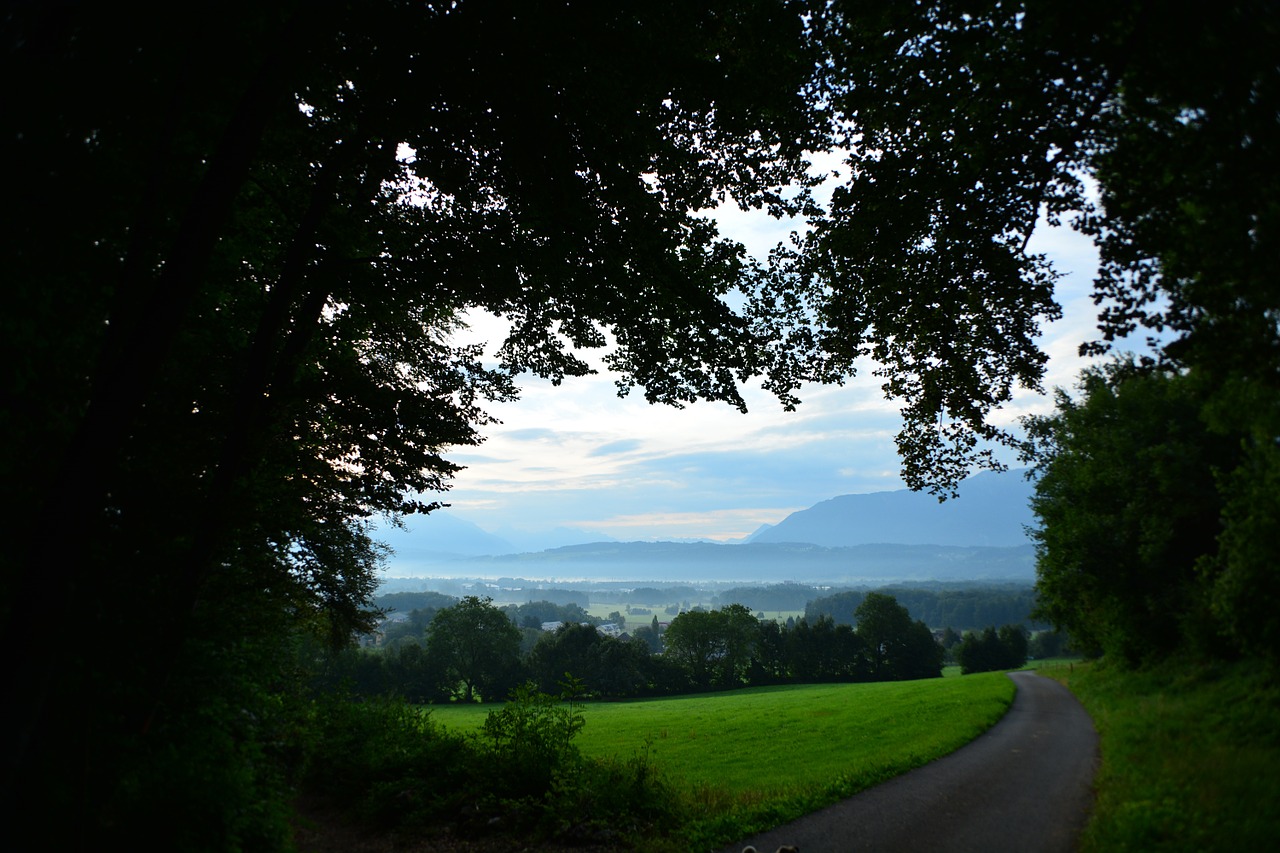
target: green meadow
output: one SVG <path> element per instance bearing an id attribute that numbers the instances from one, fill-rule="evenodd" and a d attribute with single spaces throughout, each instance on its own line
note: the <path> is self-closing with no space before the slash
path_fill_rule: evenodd
<path id="1" fill-rule="evenodd" d="M 1014 684 L 1002 672 L 910 682 L 765 687 L 664 699 L 587 703 L 583 709 L 586 725 L 575 742 L 586 756 L 625 758 L 646 755 L 668 782 L 678 788 L 696 816 L 691 842 L 726 841 L 789 820 L 956 750 L 998 721 L 1013 700 Z M 430 707 L 432 719 L 449 729 L 478 733 L 491 707 L 450 705 Z"/>
<path id="2" fill-rule="evenodd" d="M 1100 735 L 1101 766 L 1096 780 L 1097 798 L 1093 817 L 1082 838 L 1082 851 L 1237 851 L 1273 849 L 1280 835 L 1280 682 L 1274 671 L 1255 661 L 1218 663 L 1172 660 L 1145 670 L 1134 671 L 1101 664 L 1061 666 L 1040 671 L 1065 683 L 1087 708 Z"/>

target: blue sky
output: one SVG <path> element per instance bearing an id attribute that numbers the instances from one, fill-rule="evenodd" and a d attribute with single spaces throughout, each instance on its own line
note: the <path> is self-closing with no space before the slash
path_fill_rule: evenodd
<path id="1" fill-rule="evenodd" d="M 477 448 L 458 448 L 447 457 L 465 466 L 444 498 L 451 506 L 449 513 L 489 531 L 518 530 L 537 532 L 561 526 L 617 539 L 739 538 L 792 512 L 837 495 L 904 488 L 894 444 L 899 418 L 896 405 L 882 399 L 878 381 L 867 371 L 844 387 L 813 387 L 802 393 L 798 412 L 785 413 L 770 395 L 747 388 L 748 415 L 724 405 L 696 404 L 681 410 L 646 404 L 638 393 L 619 400 L 609 374 L 567 380 L 559 388 L 537 380 L 525 380 L 520 401 L 490 407 L 503 424 L 485 428 L 486 442 Z M 1062 275 L 1057 296 L 1066 316 L 1046 329 L 1041 341 L 1050 358 L 1045 388 L 1071 387 L 1084 362 L 1075 353 L 1080 342 L 1093 337 L 1094 308 L 1088 290 L 1098 260 L 1089 241 L 1065 228 L 1042 227 L 1033 239 L 1033 249 L 1049 254 Z M 761 257 L 795 226 L 735 211 L 718 215 L 722 231 Z M 1013 424 L 1020 415 L 1050 410 L 1047 397 L 1024 392 L 998 414 L 1000 423 Z M 496 342 L 501 329 L 485 317 L 472 320 L 472 335 Z M 430 537 L 432 518 L 407 519 L 415 540 Z"/>

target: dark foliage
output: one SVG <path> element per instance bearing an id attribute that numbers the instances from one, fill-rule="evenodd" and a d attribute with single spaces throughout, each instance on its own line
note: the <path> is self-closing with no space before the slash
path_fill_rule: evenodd
<path id="1" fill-rule="evenodd" d="M 866 645 L 871 680 L 884 681 L 940 677 L 944 651 L 935 640 L 927 625 L 919 620 L 912 621 L 906 608 L 897 603 L 893 596 L 870 592 L 855 611 L 856 632 Z"/>
<path id="2" fill-rule="evenodd" d="M 1211 560 L 1217 554 L 1224 500 L 1215 473 L 1234 469 L 1243 450 L 1238 438 L 1212 431 L 1201 416 L 1206 390 L 1194 375 L 1140 371 L 1119 362 L 1087 373 L 1082 382 L 1083 399 L 1076 401 L 1060 392 L 1057 414 L 1028 422 L 1032 438 L 1039 443 L 1041 466 L 1033 506 L 1042 525 L 1033 534 L 1037 542 L 1040 615 L 1068 631 L 1083 652 L 1108 654 L 1131 665 L 1154 659 L 1187 645 L 1209 653 L 1221 647 L 1219 617 L 1213 611 L 1214 574 Z"/>
<path id="3" fill-rule="evenodd" d="M 1038 660 L 1075 654 L 1075 648 L 1069 636 L 1064 631 L 1039 631 L 1032 636 L 1028 645 L 1028 657 Z"/>
<path id="4" fill-rule="evenodd" d="M 514 396 L 512 377 L 525 369 L 557 380 L 588 370 L 572 350 L 615 342 L 607 357 L 623 389 L 641 388 L 650 401 L 681 405 L 700 398 L 742 406 L 737 382 L 767 370 L 761 331 L 721 297 L 752 285 L 740 252 L 699 215 L 723 196 L 780 213 L 805 204 L 779 188 L 803 180 L 803 150 L 821 148 L 824 125 L 804 91 L 815 62 L 792 4 L 374 2 L 351 4 L 200 4 L 161 9 L 80 4 L 18 4 L 0 22 L 5 77 L 25 82 L 5 95 L 0 146 L 14 171 L 3 208 L 7 295 L 1 326 L 6 559 L 0 598 L 6 642 L 23 653 L 6 741 L 6 798 L 17 816 L 73 814 L 81 818 L 29 827 L 55 847 L 98 847 L 103 832 L 142 832 L 150 790 L 133 787 L 135 757 L 185 751 L 203 725 L 246 741 L 205 755 L 206 772 L 244 785 L 185 819 L 206 829 L 203 847 L 232 849 L 284 828 L 267 782 L 278 774 L 239 717 L 263 719 L 272 687 L 286 677 L 270 654 L 249 653 L 308 630 L 341 645 L 376 621 L 368 604 L 380 555 L 369 520 L 429 509 L 455 470 L 444 450 L 476 443 L 486 403 Z M 450 337 L 466 309 L 498 312 L 513 324 L 496 367 Z M 56 600 L 68 630 L 33 645 L 37 600 Z M 266 825 L 229 818 L 236 802 L 259 800 Z M 223 706 L 216 685 L 238 678 L 257 688 Z M 781 372 L 771 384 L 788 403 L 793 382 Z"/>
<path id="5" fill-rule="evenodd" d="M 502 611 L 493 606 L 491 599 L 466 596 L 456 605 L 438 612 L 427 629 L 426 654 L 441 670 L 450 694 L 457 692 L 461 701 L 470 702 L 482 698 L 492 701 L 507 694 L 523 681 L 524 675 L 520 654 L 521 632 Z"/>
<path id="6" fill-rule="evenodd" d="M 1275 662 L 1280 634 L 1275 491 L 1280 427 L 1280 290 L 1275 279 L 1280 253 L 1280 122 L 1280 71 L 1273 46 L 1280 33 L 1280 9 L 1274 3 L 1229 3 L 1207 16 L 1190 7 L 1163 9 L 1139 2 L 1108 5 L 1105 16 L 1074 7 L 1069 19 L 1045 17 L 1064 32 L 1081 25 L 1090 38 L 1063 46 L 1078 62 L 1077 78 L 1097 81 L 1099 107 L 1080 126 L 1079 162 L 1097 181 L 1101 197 L 1076 220 L 1077 228 L 1094 237 L 1103 261 L 1095 284 L 1102 340 L 1084 349 L 1099 354 L 1129 332 L 1148 330 L 1153 355 L 1138 361 L 1122 358 L 1083 375 L 1078 399 L 1060 395 L 1055 416 L 1031 421 L 1031 458 L 1043 472 L 1035 502 L 1041 525 L 1040 593 L 1043 610 L 1087 650 L 1131 663 L 1152 662 L 1176 648 L 1211 656 L 1245 653 Z"/>
<path id="7" fill-rule="evenodd" d="M 306 794 L 340 810 L 361 825 L 410 831 L 428 826 L 452 825 L 465 835 L 518 837 L 523 845 L 537 840 L 579 846 L 615 839 L 623 832 L 658 837 L 675 823 L 677 800 L 645 754 L 638 754 L 627 760 L 596 761 L 583 758 L 573 741 L 585 722 L 574 703 L 574 684 L 556 696 L 541 693 L 526 685 L 515 689 L 509 700 L 489 714 L 482 735 L 469 737 L 453 734 L 432 723 L 429 714 L 400 700 L 380 699 L 356 701 L 335 696 L 317 707 L 304 784 Z"/>
<path id="8" fill-rule="evenodd" d="M 979 632 L 967 632 L 954 654 L 963 674 L 1018 669 L 1027 663 L 1029 639 L 1025 628 L 1019 625 L 1005 625 L 998 630 L 990 626 Z"/>
<path id="9" fill-rule="evenodd" d="M 570 623 L 550 632 L 541 632 L 522 660 L 512 661 L 510 631 L 515 629 L 505 614 L 477 599 L 478 606 L 507 620 L 506 629 L 493 624 L 483 635 L 501 638 L 508 651 L 497 657 L 479 659 L 477 689 L 470 698 L 492 698 L 497 686 L 527 673 L 533 687 L 545 693 L 557 692 L 566 678 L 573 678 L 578 696 L 593 698 L 626 698 L 785 683 L 857 682 L 939 677 L 944 650 L 921 621 L 912 621 L 891 596 L 873 594 L 858 630 L 828 618 L 790 620 L 784 625 L 770 619 L 760 620 L 741 604 L 715 610 L 696 609 L 679 614 L 664 632 L 650 626 L 629 638 L 607 637 L 590 624 Z M 345 690 L 357 696 L 397 695 L 419 702 L 469 700 L 449 649 L 429 643 L 425 649 L 411 644 L 380 650 L 347 650 L 325 657 L 314 683 L 323 690 Z M 648 633 L 657 639 L 659 649 L 649 646 Z"/>
<path id="10" fill-rule="evenodd" d="M 382 611 L 388 614 L 397 613 L 406 613 L 418 610 L 429 610 L 436 611 L 454 605 L 459 601 L 456 597 L 433 591 L 423 591 L 419 592 L 400 592 L 378 595 L 373 600 L 373 604 Z"/>

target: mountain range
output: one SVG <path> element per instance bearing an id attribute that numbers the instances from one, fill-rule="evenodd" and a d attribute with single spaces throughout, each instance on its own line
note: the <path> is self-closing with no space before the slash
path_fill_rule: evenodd
<path id="1" fill-rule="evenodd" d="M 535 578 L 564 582 L 633 579 L 655 582 L 743 582 L 772 583 L 794 581 L 829 584 L 880 583 L 898 581 L 951 580 L 1030 581 L 1034 576 L 1034 546 L 1001 547 L 876 544 L 833 547 L 796 543 L 752 543 L 730 546 L 715 543 L 615 542 L 570 546 L 532 553 L 462 558 L 434 563 L 429 573 L 436 576 L 479 578 Z"/>
<path id="2" fill-rule="evenodd" d="M 791 514 L 776 525 L 763 527 L 741 544 L 702 542 L 603 542 L 598 534 L 563 527 L 534 536 L 513 531 L 488 532 L 461 518 L 442 511 L 431 515 L 430 536 L 389 527 L 376 535 L 394 548 L 389 571 L 399 576 L 619 578 L 769 581 L 795 579 L 818 581 L 960 579 L 1030 580 L 1034 575 L 1034 552 L 1025 528 L 1035 523 L 1029 503 L 1034 487 L 1022 472 L 985 472 L 962 481 L 956 497 L 942 503 L 931 495 L 903 490 L 839 496 Z"/>
<path id="3" fill-rule="evenodd" d="M 1035 524 L 1029 503 L 1034 487 L 1022 471 L 1004 472 L 984 472 L 961 481 L 956 498 L 941 502 L 929 493 L 902 490 L 839 496 L 794 513 L 772 527 L 753 533 L 750 543 L 801 542 L 835 547 L 869 544 L 943 545 L 1011 547 L 1030 543 L 1025 527 Z"/>

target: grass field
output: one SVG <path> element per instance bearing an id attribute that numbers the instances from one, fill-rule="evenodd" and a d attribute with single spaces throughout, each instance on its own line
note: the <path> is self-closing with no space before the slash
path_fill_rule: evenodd
<path id="1" fill-rule="evenodd" d="M 1000 673 L 961 677 L 950 671 L 947 678 L 905 683 L 787 686 L 643 701 L 587 704 L 579 745 L 586 755 L 624 757 L 647 752 L 670 782 L 680 787 L 693 815 L 690 832 L 677 840 L 691 848 L 709 849 L 799 816 L 954 750 L 997 721 L 1013 698 L 1013 683 Z M 1102 737 L 1095 812 L 1082 840 L 1083 851 L 1228 851 L 1272 849 L 1280 836 L 1280 680 L 1259 663 L 1215 664 L 1175 661 L 1137 673 L 1078 661 L 1035 661 L 1031 666 L 1067 685 L 1086 707 Z M 490 708 L 479 706 L 437 706 L 432 713 L 437 722 L 464 731 L 478 730 Z"/>
<path id="2" fill-rule="evenodd" d="M 1102 760 L 1097 782 L 1098 800 L 1081 848 L 1086 851 L 1234 851 L 1274 849 L 1280 835 L 1280 687 L 1273 673 L 1257 662 L 1209 665 L 1173 660 L 1149 671 L 1133 672 L 1097 665 L 1045 668 L 1040 671 L 1067 684 L 1087 708 L 1100 734 Z"/>
<path id="3" fill-rule="evenodd" d="M 688 842 L 701 846 L 723 843 L 797 817 L 959 748 L 998 721 L 1013 699 L 1014 684 L 1001 672 L 963 677 L 894 683 L 786 686 L 627 702 L 588 703 L 584 710 L 586 725 L 576 742 L 587 756 L 626 758 L 645 751 L 668 780 L 683 789 L 696 814 Z M 432 707 L 433 720 L 462 732 L 479 730 L 490 708 L 452 705 Z"/>

